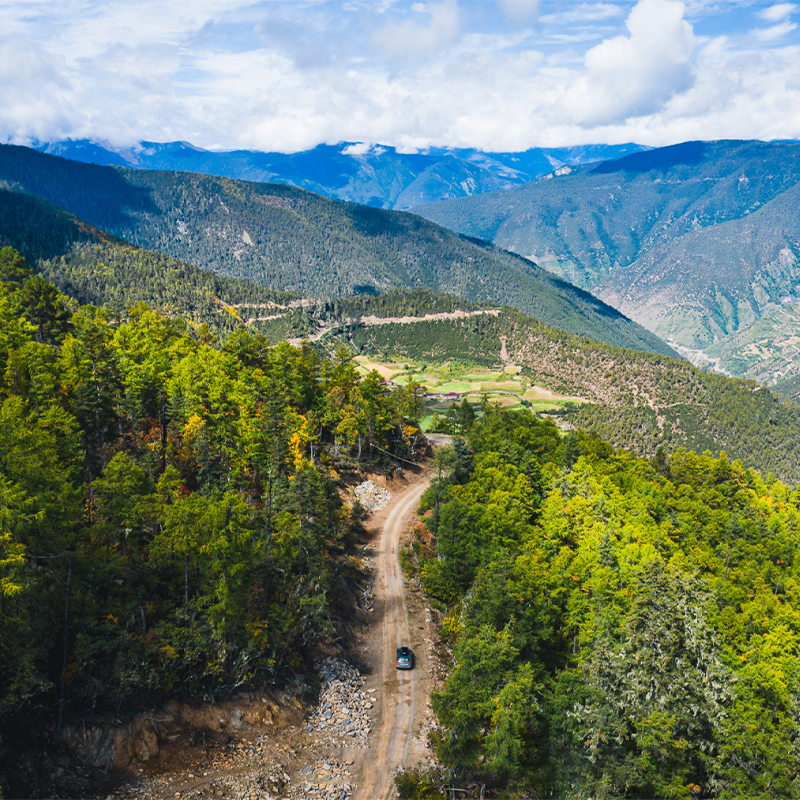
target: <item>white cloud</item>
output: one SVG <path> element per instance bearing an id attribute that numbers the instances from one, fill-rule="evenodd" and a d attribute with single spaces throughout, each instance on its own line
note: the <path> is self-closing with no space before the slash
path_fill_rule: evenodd
<path id="1" fill-rule="evenodd" d="M 787 21 L 767 28 L 761 28 L 754 31 L 756 38 L 763 42 L 771 42 L 783 38 L 797 28 L 797 24 Z"/>
<path id="2" fill-rule="evenodd" d="M 798 7 L 792 3 L 782 3 L 773 5 L 759 12 L 759 17 L 769 22 L 779 22 L 792 14 Z"/>
<path id="3" fill-rule="evenodd" d="M 189 2 L 142 0 L 132 3 L 127 0 L 86 0 L 82 2 L 72 0 L 68 7 L 61 8 L 59 3 L 43 3 L 39 0 L 31 0 L 29 5 L 40 9 L 46 24 L 63 26 L 65 31 L 61 43 L 75 57 L 88 57 L 99 54 L 109 46 L 120 42 L 130 46 L 157 43 L 179 46 L 207 25 L 245 8 L 251 4 L 242 0 L 193 0 Z"/>
<path id="4" fill-rule="evenodd" d="M 624 9 L 617 5 L 609 3 L 581 3 L 568 10 L 541 16 L 539 20 L 542 24 L 553 25 L 559 25 L 603 21 L 620 16 L 624 13 Z"/>
<path id="5" fill-rule="evenodd" d="M 604 124 L 631 116 L 641 116 L 655 111 L 672 96 L 689 88 L 693 79 L 693 58 L 697 43 L 691 27 L 683 17 L 685 5 L 677 0 L 640 0 L 632 10 L 626 22 L 629 34 L 608 39 L 586 52 L 585 60 L 586 70 L 564 93 L 562 107 L 566 118 L 583 125 Z"/>
<path id="6" fill-rule="evenodd" d="M 349 145 L 341 150 L 341 154 L 346 155 L 359 156 L 369 154 L 373 147 L 372 144 L 359 142 Z"/>
<path id="7" fill-rule="evenodd" d="M 372 41 L 376 51 L 392 58 L 410 58 L 432 54 L 455 42 L 460 32 L 459 15 L 457 0 L 442 0 L 438 3 L 429 3 L 424 6 L 424 10 L 429 16 L 429 24 L 421 24 L 414 20 L 407 19 L 399 22 L 389 22 L 373 34 Z"/>
<path id="8" fill-rule="evenodd" d="M 494 0 L 436 0 L 411 11 L 411 3 L 367 0 L 148 0 L 135 7 L 121 0 L 0 1 L 9 36 L 0 40 L 0 140 L 98 138 L 122 147 L 141 139 L 160 141 L 182 139 L 206 148 L 247 148 L 289 151 L 342 141 L 390 144 L 409 152 L 437 144 L 517 151 L 531 146 L 630 141 L 661 145 L 689 138 L 800 138 L 800 52 L 789 3 L 763 9 L 764 30 L 711 38 L 696 35 L 679 1 L 641 0 L 624 19 L 616 2 L 566 4 L 562 13 L 542 17 L 543 30 L 510 21 Z M 704 14 L 717 13 L 706 3 Z M 725 19 L 733 6 L 724 3 Z"/>

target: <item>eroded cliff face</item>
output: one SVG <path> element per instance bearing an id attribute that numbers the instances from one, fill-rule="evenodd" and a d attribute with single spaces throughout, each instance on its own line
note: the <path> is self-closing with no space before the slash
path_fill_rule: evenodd
<path id="1" fill-rule="evenodd" d="M 157 757 L 164 746 L 179 739 L 183 734 L 205 733 L 216 734 L 231 730 L 240 731 L 247 726 L 254 733 L 275 732 L 289 724 L 301 724 L 303 715 L 303 706 L 295 699 L 282 694 L 246 693 L 230 701 L 198 706 L 173 701 L 157 712 L 139 715 L 126 722 L 113 719 L 68 725 L 62 729 L 62 741 L 80 765 L 106 770 L 113 768 L 124 769 L 137 762 L 145 762 Z"/>
<path id="2" fill-rule="evenodd" d="M 241 694 L 227 701 L 200 705 L 172 701 L 160 709 L 126 718 L 111 717 L 71 720 L 63 725 L 58 742 L 55 724 L 44 723 L 37 733 L 26 728 L 15 742 L 15 760 L 5 765 L 0 781 L 0 797 L 65 797 L 104 796 L 135 779 L 163 773 L 178 776 L 196 771 L 199 765 L 236 751 L 241 742 L 258 743 L 259 753 L 265 742 L 287 743 L 303 725 L 307 708 L 296 698 L 282 692 Z M 7 743 L 14 733 L 3 731 Z"/>

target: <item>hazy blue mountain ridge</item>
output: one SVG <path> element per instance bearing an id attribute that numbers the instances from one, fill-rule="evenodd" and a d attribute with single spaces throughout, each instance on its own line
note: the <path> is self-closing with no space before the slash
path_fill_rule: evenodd
<path id="1" fill-rule="evenodd" d="M 40 144 L 36 150 L 88 163 L 174 171 L 188 171 L 259 182 L 285 183 L 330 197 L 385 208 L 408 209 L 413 206 L 449 198 L 507 189 L 523 184 L 560 166 L 595 162 L 643 149 L 642 145 L 594 145 L 547 149 L 537 148 L 515 153 L 491 153 L 465 148 L 433 148 L 417 153 L 403 153 L 385 145 L 366 146 L 356 143 L 318 146 L 312 150 L 289 154 L 241 150 L 224 152 L 203 150 L 185 142 L 158 143 L 142 142 L 134 148 L 116 149 L 86 140 Z"/>

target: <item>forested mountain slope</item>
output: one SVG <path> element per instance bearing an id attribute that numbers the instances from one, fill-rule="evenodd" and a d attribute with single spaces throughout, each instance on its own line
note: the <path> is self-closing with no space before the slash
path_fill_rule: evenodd
<path id="1" fill-rule="evenodd" d="M 679 451 L 671 459 L 639 460 L 589 435 L 562 434 L 525 412 L 490 411 L 467 431 L 467 442 L 439 455 L 440 474 L 425 497 L 425 525 L 410 555 L 426 591 L 448 606 L 443 627 L 453 649 L 449 676 L 431 699 L 440 724 L 431 735 L 446 774 L 401 776 L 397 783 L 407 796 L 432 796 L 442 782 L 489 797 L 626 798 L 794 798 L 800 790 L 798 704 L 800 700 L 799 496 L 783 483 L 763 479 L 737 462 Z M 410 794 L 415 787 L 426 787 L 430 794 Z"/>
<path id="2" fill-rule="evenodd" d="M 216 334 L 223 335 L 240 328 L 263 333 L 271 344 L 288 337 L 306 337 L 331 327 L 330 337 L 385 358 L 406 357 L 439 360 L 460 359 L 487 366 L 501 365 L 500 352 L 505 341 L 507 358 L 523 367 L 530 379 L 552 390 L 589 400 L 574 413 L 574 422 L 601 433 L 611 442 L 651 456 L 659 445 L 671 452 L 680 446 L 717 453 L 722 450 L 752 466 L 794 482 L 800 481 L 800 430 L 796 406 L 757 386 L 701 372 L 684 361 L 609 347 L 555 330 L 509 308 L 497 310 L 497 314 L 455 319 L 363 327 L 361 317 L 421 317 L 431 313 L 477 310 L 482 306 L 453 297 L 419 290 L 409 293 L 390 291 L 376 297 L 365 295 L 326 301 L 300 301 L 239 280 L 222 278 L 157 253 L 114 242 L 102 243 L 104 234 L 29 196 L 0 191 L 0 215 L 4 208 L 23 209 L 16 218 L 40 222 L 45 212 L 53 215 L 53 230 L 62 217 L 69 231 L 62 238 L 66 254 L 37 262 L 38 271 L 78 301 L 106 307 L 121 319 L 129 307 L 142 302 L 158 306 L 166 313 L 209 325 Z M 28 236 L 22 223 L 14 237 L 24 242 Z M 85 234 L 91 243 L 74 245 L 70 242 Z M 55 253 L 47 242 L 40 252 Z"/>
<path id="3" fill-rule="evenodd" d="M 218 336 L 240 328 L 260 332 L 273 344 L 286 337 L 306 337 L 328 328 L 346 344 L 386 358 L 409 357 L 439 360 L 460 359 L 488 366 L 498 365 L 504 341 L 507 358 L 523 367 L 530 379 L 552 390 L 584 398 L 592 404 L 578 407 L 573 422 L 602 433 L 611 442 L 649 456 L 661 445 L 670 453 L 680 446 L 717 453 L 722 449 L 750 465 L 792 481 L 800 481 L 800 432 L 796 406 L 756 386 L 701 372 L 683 361 L 627 350 L 620 350 L 558 331 L 506 307 L 496 314 L 456 319 L 363 327 L 361 317 L 420 317 L 432 313 L 475 310 L 482 306 L 453 297 L 419 290 L 409 293 L 390 291 L 374 298 L 367 295 L 324 301 L 302 301 L 238 280 L 222 278 L 157 253 L 116 242 L 103 243 L 103 232 L 91 228 L 36 198 L 0 190 L 0 215 L 5 207 L 17 210 L 16 218 L 41 223 L 44 212 L 53 215 L 52 230 L 59 230 L 59 219 L 67 228 L 61 239 L 66 254 L 37 262 L 39 272 L 76 300 L 104 307 L 122 319 L 128 308 L 142 302 L 155 305 L 165 313 L 209 325 Z M 28 227 L 20 223 L 13 237 L 26 242 Z M 90 243 L 73 245 L 72 240 L 87 235 Z M 56 252 L 47 241 L 40 252 Z"/>
<path id="4" fill-rule="evenodd" d="M 590 145 L 550 149 L 534 148 L 524 152 L 489 153 L 471 149 L 433 148 L 417 153 L 398 152 L 395 148 L 381 145 L 367 146 L 357 143 L 321 144 L 312 150 L 293 153 L 270 153 L 254 151 L 215 152 L 202 149 L 185 142 L 158 143 L 144 142 L 127 149 L 115 149 L 85 140 L 47 143 L 36 147 L 40 151 L 83 162 L 136 168 L 194 172 L 244 180 L 288 184 L 330 197 L 383 208 L 406 209 L 416 205 L 518 186 L 561 166 L 601 161 L 647 148 L 634 144 L 612 145 Z"/>
<path id="5" fill-rule="evenodd" d="M 800 483 L 800 406 L 755 383 L 704 372 L 682 360 L 616 348 L 556 331 L 511 309 L 501 309 L 498 314 L 455 319 L 343 329 L 341 336 L 363 352 L 382 358 L 410 358 L 442 362 L 452 358 L 489 367 L 502 367 L 502 352 L 508 362 L 521 366 L 526 377 L 532 382 L 559 393 L 583 398 L 588 403 L 579 405 L 566 417 L 572 424 L 596 432 L 611 443 L 650 457 L 660 448 L 671 454 L 681 447 L 718 454 L 722 451 L 765 473 L 771 472 L 791 484 Z"/>
<path id="6" fill-rule="evenodd" d="M 427 287 L 471 299 L 510 304 L 555 327 L 615 344 L 662 353 L 672 352 L 663 342 L 591 295 L 554 276 L 529 261 L 489 245 L 467 239 L 413 215 L 338 202 L 285 186 L 241 182 L 193 174 L 129 170 L 73 162 L 24 148 L 0 145 L 0 179 L 6 187 L 41 197 L 131 243 L 153 249 L 229 277 L 242 278 L 267 287 L 309 295 L 336 296 L 359 292 L 376 293 L 392 287 Z"/>
<path id="7" fill-rule="evenodd" d="M 587 288 L 664 338 L 693 350 L 705 350 L 743 332 L 747 341 L 707 352 L 716 365 L 733 374 L 758 377 L 773 383 L 800 369 L 795 349 L 776 319 L 750 340 L 745 331 L 759 319 L 785 307 L 794 315 L 800 294 L 800 219 L 796 212 L 800 198 L 800 144 L 743 141 L 691 142 L 641 153 L 542 179 L 515 190 L 448 202 L 415 209 L 424 216 L 463 233 L 483 238 L 533 259 L 580 286 Z"/>
<path id="8" fill-rule="evenodd" d="M 77 218 L 48 202 L 29 195 L 0 189 L 0 246 L 14 246 L 41 275 L 79 303 L 106 307 L 119 316 L 138 303 L 145 303 L 165 314 L 208 325 L 218 332 L 230 331 L 244 323 L 271 335 L 274 341 L 309 330 L 303 323 L 303 301 L 297 295 L 271 290 L 242 280 L 223 277 L 154 251 L 134 247 Z"/>
<path id="9" fill-rule="evenodd" d="M 25 258 L 33 262 L 60 256 L 70 251 L 75 244 L 88 243 L 109 243 L 124 244 L 119 239 L 44 200 L 0 187 L 0 247 L 12 246 Z"/>

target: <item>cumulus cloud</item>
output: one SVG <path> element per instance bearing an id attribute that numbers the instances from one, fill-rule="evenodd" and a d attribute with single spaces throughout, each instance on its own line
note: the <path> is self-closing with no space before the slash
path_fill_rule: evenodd
<path id="1" fill-rule="evenodd" d="M 585 60 L 586 70 L 566 91 L 562 103 L 566 117 L 580 124 L 591 125 L 605 124 L 617 119 L 647 114 L 657 109 L 672 96 L 687 89 L 693 81 L 693 59 L 697 43 L 691 26 L 684 18 L 684 4 L 676 0 L 641 0 L 632 10 L 626 22 L 629 35 L 610 38 L 586 52 Z"/>
<path id="2" fill-rule="evenodd" d="M 656 145 L 692 138 L 795 138 L 800 136 L 800 51 L 793 26 L 794 3 L 774 5 L 748 17 L 763 20 L 765 34 L 740 30 L 736 37 L 697 37 L 678 0 L 640 0 L 625 17 L 621 5 L 611 2 L 564 4 L 562 12 L 541 18 L 538 28 L 513 21 L 495 0 L 439 0 L 427 3 L 355 0 L 142 0 L 136 11 L 124 0 L 66 0 L 62 3 L 0 0 L 12 35 L 0 41 L 0 140 L 102 138 L 122 147 L 140 140 L 186 140 L 203 147 L 290 151 L 310 148 L 321 142 L 359 141 L 352 155 L 379 142 L 410 151 L 441 144 L 501 151 L 592 142 L 638 141 Z M 691 20 L 702 18 L 703 3 L 694 2 Z M 523 3 L 515 11 L 535 14 L 534 3 Z"/>

